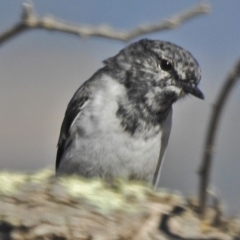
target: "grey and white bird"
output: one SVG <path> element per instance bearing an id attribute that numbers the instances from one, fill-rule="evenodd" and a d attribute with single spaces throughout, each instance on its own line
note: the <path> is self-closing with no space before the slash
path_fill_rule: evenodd
<path id="1" fill-rule="evenodd" d="M 187 94 L 191 94 L 201 99 L 205 98 L 197 86 L 201 77 L 201 72 L 198 63 L 190 53 L 177 45 L 164 41 L 143 39 L 128 46 L 122 50 L 116 55 L 104 61 L 104 66 L 100 69 L 77 90 L 68 105 L 61 128 L 56 161 L 56 174 L 77 174 L 87 177 L 99 177 L 109 180 L 116 178 L 142 180 L 155 184 L 159 176 L 171 129 L 172 119 L 172 104 Z"/>

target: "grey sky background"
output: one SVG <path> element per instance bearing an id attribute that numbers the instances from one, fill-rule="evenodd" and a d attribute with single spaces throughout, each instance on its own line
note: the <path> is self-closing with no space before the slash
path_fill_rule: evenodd
<path id="1" fill-rule="evenodd" d="M 61 124 L 67 104 L 77 88 L 95 72 L 102 65 L 101 61 L 115 54 L 127 45 L 118 41 L 98 38 L 81 39 L 77 37 L 62 33 L 39 30 L 31 30 L 8 42 L 0 47 L 0 169 L 22 170 L 27 171 L 48 167 L 54 168 L 57 141 Z M 193 97 L 187 97 L 174 105 L 173 125 L 166 157 L 162 172 L 160 186 L 173 189 L 178 189 L 187 195 L 197 194 L 198 178 L 196 172 L 199 167 L 210 113 L 218 92 L 228 72 L 240 56 L 240 20 L 239 15 L 240 1 L 230 0 L 208 0 L 212 7 L 211 15 L 200 16 L 178 28 L 179 29 L 141 36 L 153 39 L 158 39 L 170 41 L 187 49 L 195 56 L 202 68 L 202 80 L 199 87 L 205 94 L 206 99 L 202 101 Z M 133 28 L 140 24 L 157 22 L 196 5 L 200 1 L 152 0 L 123 0 L 119 1 L 109 0 L 38 0 L 34 1 L 35 10 L 38 15 L 52 15 L 59 19 L 80 24 L 98 25 L 107 24 L 118 29 L 125 30 Z M 211 182 L 224 201 L 230 214 L 240 214 L 240 105 L 240 88 L 239 83 L 235 88 L 226 106 L 218 134 L 216 152 L 214 157 L 213 172 Z M 22 0 L 0 0 L 0 32 L 17 22 L 20 17 Z"/>

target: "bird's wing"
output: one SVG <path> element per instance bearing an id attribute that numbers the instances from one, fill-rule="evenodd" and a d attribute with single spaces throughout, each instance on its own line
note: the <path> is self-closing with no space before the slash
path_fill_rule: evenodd
<path id="1" fill-rule="evenodd" d="M 165 154 L 168 143 L 168 140 L 170 135 L 172 123 L 172 107 L 168 115 L 167 116 L 166 120 L 162 123 L 162 131 L 161 140 L 160 153 L 156 169 L 154 174 L 153 181 L 153 186 L 156 188 L 158 184 L 160 176 L 161 170 L 162 167 Z"/>
<path id="2" fill-rule="evenodd" d="M 72 98 L 68 105 L 63 122 L 61 127 L 60 134 L 57 146 L 58 147 L 56 161 L 56 170 L 58 169 L 60 162 L 62 156 L 67 146 L 70 144 L 71 140 L 69 134 L 71 127 L 78 117 L 88 100 L 89 102 L 89 96 L 91 92 L 89 85 L 87 80 L 79 89 L 78 89 Z"/>

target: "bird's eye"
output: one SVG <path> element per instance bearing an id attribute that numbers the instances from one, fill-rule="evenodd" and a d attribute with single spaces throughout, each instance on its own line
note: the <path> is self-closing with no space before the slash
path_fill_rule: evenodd
<path id="1" fill-rule="evenodd" d="M 163 59 L 162 59 L 160 63 L 161 68 L 163 71 L 167 71 L 167 72 L 171 70 L 172 69 L 172 65 L 170 61 Z"/>

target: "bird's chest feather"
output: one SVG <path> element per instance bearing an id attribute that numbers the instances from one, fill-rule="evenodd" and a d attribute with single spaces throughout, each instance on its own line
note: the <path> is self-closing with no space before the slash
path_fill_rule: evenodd
<path id="1" fill-rule="evenodd" d="M 113 120 L 108 113 L 101 112 L 107 117 L 104 119 L 98 120 L 94 117 L 86 117 L 85 121 L 86 131 L 83 138 L 82 131 L 76 132 L 75 139 L 75 148 L 78 149 L 75 153 L 81 158 L 80 161 L 91 163 L 91 167 L 95 167 L 96 172 L 100 172 L 100 168 L 107 176 L 110 172 L 116 177 L 121 177 L 128 178 L 137 175 L 136 179 L 150 179 L 150 181 L 156 167 L 159 156 L 161 144 L 161 130 L 153 134 L 154 130 L 150 129 L 132 136 L 129 132 L 123 130 L 120 120 L 116 118 Z"/>
<path id="2" fill-rule="evenodd" d="M 146 178 L 148 174 L 152 175 L 155 170 L 160 151 L 161 141 L 161 125 L 152 126 L 148 125 L 140 120 L 139 127 L 133 134 L 125 129 L 125 127 L 122 123 L 122 118 L 118 117 L 117 113 L 119 109 L 118 98 L 119 95 L 124 95 L 124 90 L 116 86 L 107 84 L 111 86 L 111 89 L 104 89 L 104 91 L 99 91 L 91 101 L 86 106 L 75 123 L 72 132 L 74 135 L 74 153 L 79 155 L 82 161 L 91 161 L 91 166 L 98 168 L 112 169 L 116 176 L 124 176 L 138 174 L 140 178 Z M 126 115 L 126 118 L 131 117 Z"/>

